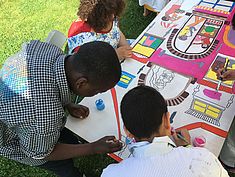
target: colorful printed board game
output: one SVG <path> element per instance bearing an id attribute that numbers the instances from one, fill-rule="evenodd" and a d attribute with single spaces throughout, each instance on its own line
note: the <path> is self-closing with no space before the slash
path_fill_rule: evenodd
<path id="1" fill-rule="evenodd" d="M 86 98 L 80 103 L 90 107 L 90 116 L 83 120 L 78 120 L 70 117 L 66 125 L 70 129 L 88 141 L 94 141 L 106 135 L 114 135 L 126 144 L 123 150 L 112 155 L 117 161 L 126 158 L 130 155 L 127 145 L 130 141 L 126 136 L 123 130 L 123 126 L 120 113 L 119 104 L 124 94 L 130 89 L 138 85 L 148 85 L 156 89 L 165 97 L 171 115 L 171 123 L 174 128 L 188 128 L 193 141 L 196 136 L 202 136 L 206 139 L 205 147 L 218 156 L 231 124 L 234 116 L 235 105 L 234 101 L 235 86 L 234 81 L 230 81 L 222 82 L 218 88 L 219 81 L 216 76 L 217 70 L 226 66 L 229 69 L 235 69 L 235 31 L 231 27 L 230 21 L 235 11 L 234 2 L 219 0 L 200 0 L 186 11 L 183 6 L 188 0 L 172 0 L 150 24 L 136 40 L 133 45 L 133 53 L 132 58 L 126 59 L 122 64 L 122 76 L 118 84 L 111 90 L 103 94 L 99 94 L 92 98 Z M 102 111 L 96 110 L 95 101 L 101 98 L 105 104 L 105 109 Z"/>

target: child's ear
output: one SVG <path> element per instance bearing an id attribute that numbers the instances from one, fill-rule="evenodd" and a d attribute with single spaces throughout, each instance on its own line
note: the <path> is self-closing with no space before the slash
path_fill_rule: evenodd
<path id="1" fill-rule="evenodd" d="M 164 127 L 165 129 L 170 131 L 171 130 L 170 119 L 170 113 L 168 112 L 163 115 L 163 119 Z"/>
<path id="2" fill-rule="evenodd" d="M 80 89 L 87 85 L 88 81 L 87 78 L 83 77 L 81 77 L 77 79 L 75 85 L 76 83 L 76 89 Z"/>
<path id="3" fill-rule="evenodd" d="M 132 138 L 134 138 L 134 135 L 129 132 L 126 128 L 127 127 L 123 126 L 124 131 L 127 136 L 127 137 Z"/>

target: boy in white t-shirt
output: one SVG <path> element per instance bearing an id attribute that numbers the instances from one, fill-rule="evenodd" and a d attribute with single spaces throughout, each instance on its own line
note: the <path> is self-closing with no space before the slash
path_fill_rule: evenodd
<path id="1" fill-rule="evenodd" d="M 169 137 L 171 134 L 170 117 L 165 100 L 158 91 L 153 88 L 146 86 L 138 86 L 127 93 L 123 98 L 121 104 L 121 113 L 124 125 L 124 130 L 129 138 L 134 138 L 136 142 L 130 145 L 129 148 L 132 156 L 117 164 L 112 164 L 103 170 L 101 177 L 178 177 L 229 177 L 228 174 L 214 155 L 206 149 L 195 147 L 183 147 L 188 145 L 190 141 L 190 137 L 188 131 L 182 130 L 173 134 L 175 144 Z M 184 137 L 184 141 L 178 138 L 179 134 Z M 180 147 L 176 147 L 177 144 Z"/>

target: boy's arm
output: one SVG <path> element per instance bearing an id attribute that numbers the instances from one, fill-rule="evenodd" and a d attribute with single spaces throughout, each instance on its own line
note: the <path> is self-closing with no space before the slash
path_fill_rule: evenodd
<path id="1" fill-rule="evenodd" d="M 48 132 L 44 131 L 40 132 L 40 127 L 35 128 L 35 131 L 25 129 L 21 128 L 16 129 L 17 134 L 19 138 L 18 142 L 14 143 L 14 147 L 12 147 L 13 150 L 18 148 L 15 144 L 19 145 L 22 152 L 28 157 L 35 159 L 43 159 L 52 161 L 53 160 L 62 160 L 80 156 L 91 154 L 108 153 L 117 151 L 121 149 L 122 145 L 118 140 L 116 140 L 114 136 L 107 136 L 100 139 L 94 142 L 85 144 L 61 144 L 57 142 L 60 136 L 60 131 L 54 129 L 48 125 Z M 59 128 L 61 127 L 54 122 L 54 128 Z M 47 126 L 48 120 L 46 123 L 42 126 Z M 15 150 L 14 154 L 18 151 Z"/>
<path id="2" fill-rule="evenodd" d="M 115 137 L 113 136 L 106 136 L 97 141 L 92 143 L 82 144 L 56 144 L 53 150 L 48 156 L 43 159 L 45 160 L 52 161 L 59 160 L 63 160 L 73 158 L 75 157 L 88 155 L 106 153 L 110 153 L 115 152 L 121 150 L 122 146 L 122 145 L 119 141 L 115 140 Z"/>

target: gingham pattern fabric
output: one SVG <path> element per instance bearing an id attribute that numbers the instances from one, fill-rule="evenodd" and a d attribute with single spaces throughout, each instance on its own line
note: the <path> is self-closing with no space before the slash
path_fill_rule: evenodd
<path id="1" fill-rule="evenodd" d="M 38 41 L 32 41 L 27 44 L 23 45 L 21 52 L 20 52 L 6 60 L 0 71 L 0 155 L 1 155 L 28 165 L 40 165 L 46 162 L 43 158 L 49 154 L 50 154 L 58 140 L 60 132 L 63 127 L 65 122 L 63 106 L 71 100 L 66 78 L 64 67 L 65 56 L 61 49 L 51 44 Z"/>

